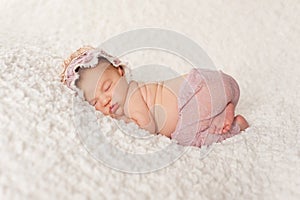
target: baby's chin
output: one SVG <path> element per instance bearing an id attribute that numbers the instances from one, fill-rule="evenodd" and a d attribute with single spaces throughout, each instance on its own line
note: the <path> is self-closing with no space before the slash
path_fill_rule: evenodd
<path id="1" fill-rule="evenodd" d="M 114 114 L 111 114 L 112 117 L 117 119 L 123 117 L 124 115 L 123 107 L 120 106 L 115 112 Z"/>

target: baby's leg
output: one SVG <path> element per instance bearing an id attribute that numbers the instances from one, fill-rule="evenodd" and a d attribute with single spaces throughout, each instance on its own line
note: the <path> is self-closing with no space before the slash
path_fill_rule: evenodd
<path id="1" fill-rule="evenodd" d="M 224 134 L 212 134 L 208 132 L 202 132 L 202 133 L 197 135 L 196 145 L 195 146 L 209 145 L 215 142 L 220 142 L 228 138 L 232 137 L 237 134 L 249 127 L 249 126 L 246 120 L 243 116 L 239 115 L 237 115 L 234 119 L 233 124 L 232 122 L 232 127 L 229 132 L 228 132 Z"/>
<path id="2" fill-rule="evenodd" d="M 231 128 L 231 126 L 234 120 L 234 113 L 235 105 L 234 107 L 233 103 L 230 103 L 226 106 L 225 111 L 225 120 L 223 128 L 222 133 L 227 133 Z"/>
<path id="3" fill-rule="evenodd" d="M 212 119 L 211 124 L 209 129 L 209 133 L 219 133 L 219 134 L 223 133 L 227 133 L 231 128 L 234 118 L 234 105 L 231 103 L 229 103 L 223 111 L 218 115 Z"/>
<path id="4" fill-rule="evenodd" d="M 247 127 L 248 129 L 249 125 L 245 118 L 241 115 L 238 115 L 234 117 L 234 122 L 236 122 L 239 126 L 241 131 L 244 131 Z"/>
<path id="5" fill-rule="evenodd" d="M 222 113 L 214 118 L 210 126 L 209 131 L 210 134 L 216 134 L 214 133 L 220 134 L 220 133 L 224 134 L 229 132 L 231 130 L 232 126 L 233 123 L 237 123 L 240 128 L 240 131 L 244 131 L 245 129 L 249 127 L 249 125 L 247 121 L 242 115 L 238 115 L 234 117 L 234 107 L 233 109 L 232 105 L 228 105 L 225 110 L 223 115 L 223 113 Z M 219 125 L 223 123 L 224 123 L 223 128 Z M 226 110 L 227 108 L 227 112 Z M 224 117 L 225 115 L 225 119 Z"/>
<path id="6" fill-rule="evenodd" d="M 227 133 L 231 128 L 234 118 L 234 111 L 239 99 L 240 93 L 239 87 L 236 81 L 230 76 L 222 72 L 223 77 L 223 81 L 226 95 L 227 99 L 229 102 L 226 107 L 225 110 L 225 117 L 224 126 L 222 132 L 223 133 Z"/>
<path id="7" fill-rule="evenodd" d="M 192 85 L 193 89 L 200 88 L 195 95 L 197 99 L 197 104 L 194 108 L 198 108 L 198 112 L 200 120 L 202 122 L 200 130 L 205 124 L 205 127 L 209 126 L 209 133 L 224 133 L 228 132 L 231 128 L 234 117 L 234 111 L 239 99 L 240 94 L 239 87 L 237 83 L 231 76 L 219 71 L 203 70 L 194 71 L 194 75 L 189 83 Z M 201 81 L 201 84 L 194 86 L 197 81 Z M 209 121 L 208 125 L 203 123 Z"/>

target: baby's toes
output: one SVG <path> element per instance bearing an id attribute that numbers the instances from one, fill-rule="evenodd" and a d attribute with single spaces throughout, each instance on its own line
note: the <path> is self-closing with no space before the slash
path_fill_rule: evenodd
<path id="1" fill-rule="evenodd" d="M 224 128 L 222 131 L 222 134 L 224 134 L 228 132 L 228 130 Z"/>
<path id="2" fill-rule="evenodd" d="M 230 126 L 229 125 L 225 125 L 222 131 L 222 133 L 226 133 L 229 132 L 230 128 Z"/>

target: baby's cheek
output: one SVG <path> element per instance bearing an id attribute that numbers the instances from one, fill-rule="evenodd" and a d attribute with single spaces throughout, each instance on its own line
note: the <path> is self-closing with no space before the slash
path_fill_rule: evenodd
<path id="1" fill-rule="evenodd" d="M 114 89 L 113 90 L 112 94 L 113 98 L 115 98 L 119 101 L 124 101 L 124 100 L 127 95 L 128 87 L 128 83 L 127 83 L 125 78 L 121 77 L 117 83 Z"/>

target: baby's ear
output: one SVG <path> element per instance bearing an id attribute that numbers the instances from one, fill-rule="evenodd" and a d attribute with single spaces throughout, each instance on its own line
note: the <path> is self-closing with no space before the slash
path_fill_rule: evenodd
<path id="1" fill-rule="evenodd" d="M 122 66 L 119 66 L 118 69 L 119 74 L 122 76 L 124 76 L 125 72 Z"/>

